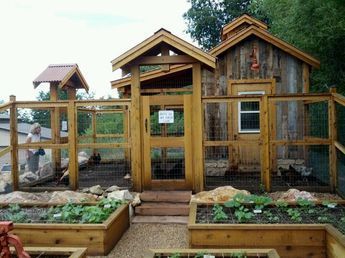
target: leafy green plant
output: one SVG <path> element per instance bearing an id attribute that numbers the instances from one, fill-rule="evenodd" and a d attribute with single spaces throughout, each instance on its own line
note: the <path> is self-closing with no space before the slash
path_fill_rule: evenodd
<path id="1" fill-rule="evenodd" d="M 237 253 L 232 253 L 230 257 L 239 258 L 247 258 L 246 253 L 244 252 L 239 252 Z"/>
<path id="2" fill-rule="evenodd" d="M 242 223 L 247 221 L 251 219 L 254 215 L 249 209 L 244 206 L 240 206 L 235 212 L 235 216 L 239 222 L 243 222 Z"/>
<path id="3" fill-rule="evenodd" d="M 181 254 L 179 253 L 175 253 L 170 256 L 168 257 L 171 258 L 180 258 L 181 256 Z"/>
<path id="4" fill-rule="evenodd" d="M 206 256 L 206 251 L 199 251 L 201 252 L 197 252 L 194 257 L 195 258 L 203 258 L 204 256 L 205 254 Z"/>
<path id="5" fill-rule="evenodd" d="M 288 208 L 290 209 L 287 209 L 287 212 L 291 219 L 292 220 L 296 222 L 301 222 L 302 220 L 300 212 L 296 209 L 292 208 Z"/>
<path id="6" fill-rule="evenodd" d="M 277 208 L 281 211 L 285 211 L 288 207 L 289 204 L 285 201 L 281 200 L 278 200 L 275 204 Z"/>
<path id="7" fill-rule="evenodd" d="M 320 222 L 323 223 L 327 223 L 331 222 L 331 220 L 327 215 L 323 215 L 321 216 L 320 216 L 316 219 Z"/>
<path id="8" fill-rule="evenodd" d="M 8 209 L 7 208 L 8 213 L 5 214 L 5 220 L 11 221 L 17 223 L 21 223 L 30 222 L 26 213 L 23 211 L 22 210 L 19 204 L 9 204 Z"/>
<path id="9" fill-rule="evenodd" d="M 67 223 L 101 223 L 108 218 L 111 213 L 119 207 L 122 203 L 121 201 L 110 199 L 105 198 L 95 205 L 85 205 L 70 203 L 60 206 L 50 208 L 48 212 L 45 215 L 46 219 L 51 221 L 55 221 Z"/>
<path id="10" fill-rule="evenodd" d="M 270 197 L 257 195 L 251 195 L 250 197 L 250 201 L 253 201 L 255 205 L 255 210 L 262 210 L 265 206 L 269 205 L 272 201 L 272 199 Z"/>
<path id="11" fill-rule="evenodd" d="M 223 208 L 224 207 L 219 204 L 215 204 L 212 209 L 213 211 L 213 221 L 223 221 L 228 219 L 228 217 L 226 213 L 224 212 Z"/>
<path id="12" fill-rule="evenodd" d="M 329 200 L 324 200 L 322 203 L 322 205 L 328 208 L 334 208 L 338 205 L 336 204 L 338 203 L 332 202 Z"/>
<path id="13" fill-rule="evenodd" d="M 278 220 L 280 220 L 278 216 L 272 214 L 272 212 L 268 211 L 264 211 L 263 214 L 267 217 L 269 221 L 275 223 L 280 221 Z"/>

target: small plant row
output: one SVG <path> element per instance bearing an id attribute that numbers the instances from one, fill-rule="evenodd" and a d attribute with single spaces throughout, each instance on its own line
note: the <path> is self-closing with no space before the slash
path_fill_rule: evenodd
<path id="1" fill-rule="evenodd" d="M 194 255 L 190 254 L 186 255 L 182 255 L 181 253 L 177 252 L 170 255 L 155 255 L 155 258 L 197 258 L 213 258 L 217 257 L 228 258 L 247 258 L 246 252 L 238 252 L 226 254 L 225 253 L 220 256 L 218 255 L 216 256 L 212 254 L 210 254 L 206 251 L 201 251 L 203 252 L 199 252 Z M 254 257 L 261 257 L 258 255 Z"/>
<path id="2" fill-rule="evenodd" d="M 317 205 L 313 202 L 309 200 L 299 198 L 294 206 L 289 206 L 288 202 L 282 201 L 272 202 L 271 198 L 264 196 L 238 194 L 224 204 L 214 204 L 212 208 L 212 220 L 217 223 L 221 222 L 228 221 L 230 217 L 234 217 L 237 223 L 253 223 L 263 221 L 270 223 L 283 223 L 288 221 L 288 223 L 330 223 L 337 227 L 342 233 L 345 233 L 345 209 L 341 207 L 337 208 L 337 204 L 327 201 L 322 202 L 322 205 Z"/>
<path id="3" fill-rule="evenodd" d="M 8 208 L 2 210 L 0 216 L 0 220 L 5 220 L 12 221 L 15 223 L 28 223 L 32 222 L 41 223 L 82 223 L 80 224 L 89 223 L 101 223 L 107 219 L 116 209 L 125 202 L 122 201 L 111 199 L 104 198 L 96 204 L 92 205 L 69 203 L 44 209 L 35 207 L 31 209 L 37 209 L 39 213 L 38 219 L 32 219 L 26 207 L 25 209 L 18 204 L 9 204 Z"/>

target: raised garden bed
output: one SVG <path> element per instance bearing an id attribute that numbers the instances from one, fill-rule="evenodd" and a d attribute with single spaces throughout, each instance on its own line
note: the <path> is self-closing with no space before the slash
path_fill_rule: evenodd
<path id="1" fill-rule="evenodd" d="M 273 249 L 207 249 L 209 250 L 201 249 L 151 249 L 144 254 L 143 258 L 166 258 L 170 257 L 177 258 L 202 258 L 206 257 L 225 258 L 256 258 L 278 258 L 280 257 L 277 252 Z"/>
<path id="2" fill-rule="evenodd" d="M 61 247 L 24 247 L 24 250 L 29 254 L 31 258 L 86 258 L 86 255 L 87 249 L 85 248 Z M 12 255 L 13 257 L 17 257 L 15 252 L 13 248 L 11 248 Z"/>
<path id="3" fill-rule="evenodd" d="M 277 206 L 264 204 L 262 213 L 253 213 L 252 211 L 254 206 L 259 205 L 255 203 L 242 205 L 232 203 L 231 207 L 226 207 L 221 204 L 214 206 L 214 204 L 200 204 L 192 203 L 190 207 L 189 223 L 188 224 L 190 248 L 275 248 L 281 257 L 344 257 L 345 251 L 345 237 L 340 231 L 344 232 L 345 226 L 345 208 L 339 205 L 334 208 L 329 208 L 325 205 L 321 206 L 311 206 L 307 201 L 299 205 L 293 206 L 286 206 L 281 204 Z"/>
<path id="4" fill-rule="evenodd" d="M 30 207 L 26 204 L 20 211 L 9 216 L 4 207 L 0 211 L 0 220 L 11 220 L 15 223 L 13 233 L 19 236 L 25 246 L 56 247 L 87 247 L 87 255 L 107 255 L 121 238 L 124 233 L 129 227 L 129 211 L 128 204 L 121 204 L 111 208 L 111 204 L 106 204 L 102 207 L 109 212 L 102 213 L 95 206 L 85 205 L 76 205 L 74 209 L 72 204 L 68 204 L 64 206 L 66 208 L 51 208 L 47 215 L 46 211 L 50 207 L 37 207 L 37 204 Z M 18 206 L 10 206 L 10 209 L 18 209 Z M 81 220 L 76 219 L 78 212 Z M 30 214 L 34 216 L 27 217 L 26 214 Z M 82 210 L 83 206 L 87 210 Z M 44 220 L 41 220 L 42 216 Z"/>

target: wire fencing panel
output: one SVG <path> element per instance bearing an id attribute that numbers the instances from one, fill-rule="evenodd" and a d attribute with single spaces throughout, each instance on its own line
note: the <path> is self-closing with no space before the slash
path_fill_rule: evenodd
<path id="1" fill-rule="evenodd" d="M 341 104 L 337 103 L 335 105 L 337 136 L 335 140 L 337 144 L 336 145 L 337 149 L 336 153 L 337 163 L 337 176 L 336 180 L 337 184 L 336 187 L 339 193 L 344 197 L 345 197 L 345 155 L 344 151 L 345 141 L 345 106 Z"/>
<path id="2" fill-rule="evenodd" d="M 12 177 L 11 158 L 11 154 L 10 123 L 10 108 L 4 108 L 0 110 L 0 130 L 1 134 L 0 141 L 0 193 L 10 192 L 12 188 Z"/>
<path id="3" fill-rule="evenodd" d="M 129 112 L 128 105 L 121 103 L 117 105 L 116 102 L 105 102 L 99 103 L 95 102 L 88 102 L 87 105 L 78 105 L 77 111 L 78 145 L 77 143 L 78 160 L 81 157 L 86 157 L 86 164 L 83 166 L 79 165 L 78 174 L 79 187 L 82 188 L 98 185 L 104 188 L 115 185 L 121 187 L 132 188 L 131 173 L 131 166 L 129 142 L 130 133 L 129 132 Z"/>
<path id="4" fill-rule="evenodd" d="M 209 102 L 207 100 L 203 102 L 204 116 L 204 153 L 205 189 L 212 189 L 221 186 L 230 185 L 236 188 L 247 189 L 255 192 L 260 190 L 262 182 L 260 177 L 261 171 L 260 121 L 260 98 L 251 98 L 249 101 L 244 98 L 234 98 L 228 97 L 223 99 L 213 100 Z"/>
<path id="5" fill-rule="evenodd" d="M 273 97 L 270 101 L 270 139 L 271 145 L 270 149 L 271 169 L 271 188 L 273 191 L 278 190 L 285 190 L 292 187 L 312 191 L 330 191 L 330 169 L 329 164 L 330 160 L 329 153 L 330 146 L 329 137 L 329 118 L 328 101 L 323 101 L 317 98 L 299 99 L 294 99 L 290 98 L 275 100 Z"/>

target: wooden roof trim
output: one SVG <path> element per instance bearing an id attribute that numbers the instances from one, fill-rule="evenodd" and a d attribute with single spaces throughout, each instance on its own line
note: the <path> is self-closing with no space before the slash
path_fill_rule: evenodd
<path id="1" fill-rule="evenodd" d="M 245 14 L 243 15 L 229 23 L 222 28 L 222 35 L 224 35 L 231 31 L 237 27 L 244 23 L 247 23 L 251 25 L 255 25 L 260 28 L 264 30 L 267 30 L 268 28 L 267 24 L 255 18 L 248 15 L 249 14 Z"/>
<path id="2" fill-rule="evenodd" d="M 169 72 L 165 72 L 160 69 L 158 70 L 149 71 L 144 73 L 140 74 L 140 82 L 143 82 L 166 75 L 172 74 L 181 71 L 187 70 L 192 68 L 192 65 L 181 65 L 177 66 L 172 66 Z M 128 86 L 131 84 L 131 76 L 127 77 L 116 80 L 111 81 L 111 85 L 112 89 L 116 89 Z"/>
<path id="3" fill-rule="evenodd" d="M 68 72 L 68 73 L 64 78 L 59 84 L 59 88 L 63 88 L 65 85 L 71 78 L 74 74 L 75 73 L 76 73 L 83 87 L 87 92 L 89 91 L 89 87 L 86 81 L 78 67 L 79 66 L 76 66 Z"/>
<path id="4" fill-rule="evenodd" d="M 242 31 L 230 38 L 224 41 L 210 51 L 210 54 L 217 56 L 246 38 L 252 35 L 254 35 L 274 45 L 284 51 L 292 55 L 310 65 L 316 68 L 320 68 L 320 61 L 308 54 L 300 50 L 286 42 L 272 35 L 266 31 L 259 28 L 253 25 Z"/>
<path id="5" fill-rule="evenodd" d="M 164 42 L 172 46 L 189 55 L 199 61 L 204 63 L 210 67 L 215 68 L 215 58 L 207 53 L 194 46 L 183 40 L 175 36 L 163 29 L 162 29 L 156 33 L 152 36 L 123 54 L 117 58 L 111 61 L 113 70 L 114 71 L 124 66 L 130 62 L 146 52 L 155 46 L 162 42 Z"/>

